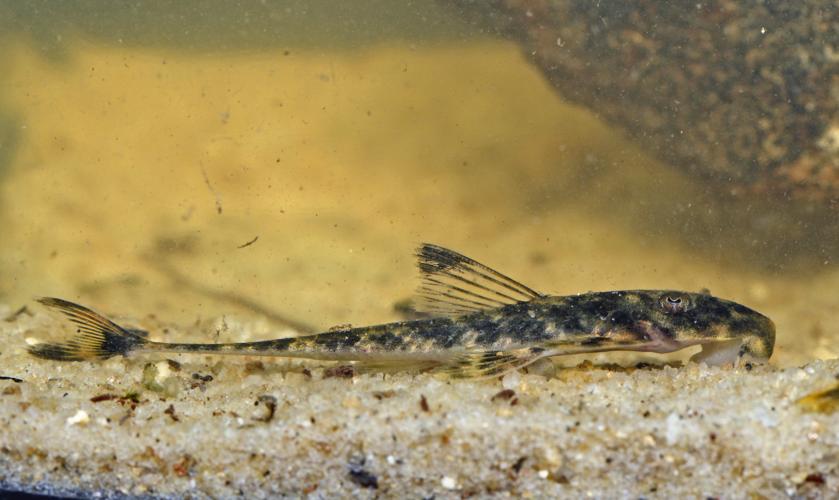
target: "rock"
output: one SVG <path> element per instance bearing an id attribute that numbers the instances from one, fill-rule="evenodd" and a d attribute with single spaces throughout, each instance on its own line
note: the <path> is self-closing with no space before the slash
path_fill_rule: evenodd
<path id="1" fill-rule="evenodd" d="M 581 0 L 497 0 L 482 2 L 459 0 L 461 13 L 488 29 L 514 39 L 565 99 L 588 107 L 604 119 L 620 127 L 656 155 L 675 166 L 718 181 L 722 189 L 743 195 L 770 193 L 830 205 L 839 201 L 839 23 L 833 1 L 771 2 L 748 6 L 732 0 L 698 3 L 670 2 L 592 2 Z"/>

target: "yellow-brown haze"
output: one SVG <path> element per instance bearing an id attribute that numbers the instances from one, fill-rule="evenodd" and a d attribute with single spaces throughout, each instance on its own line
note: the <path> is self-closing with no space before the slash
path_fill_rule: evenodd
<path id="1" fill-rule="evenodd" d="M 349 322 L 360 324 L 393 320 L 392 303 L 411 294 L 415 284 L 412 250 L 420 240 L 447 245 L 494 266 L 545 292 L 559 293 L 622 288 L 703 288 L 763 311 L 777 321 L 781 363 L 835 355 L 836 325 L 829 313 L 839 304 L 837 273 L 804 280 L 766 276 L 692 249 L 648 220 L 632 224 L 626 221 L 671 211 L 688 200 L 705 200 L 706 185 L 652 160 L 585 111 L 562 102 L 511 44 L 476 40 L 459 46 L 375 46 L 352 51 L 279 50 L 205 55 L 71 43 L 64 63 L 49 62 L 21 44 L 7 50 L 0 102 L 19 127 L 19 143 L 1 188 L 3 236 L 0 246 L 0 299 L 16 305 L 38 295 L 55 295 L 140 318 L 152 312 L 165 321 L 187 322 L 198 317 L 249 313 L 232 301 L 213 298 L 173 279 L 172 270 L 209 290 L 248 298 L 285 315 L 320 327 Z"/>

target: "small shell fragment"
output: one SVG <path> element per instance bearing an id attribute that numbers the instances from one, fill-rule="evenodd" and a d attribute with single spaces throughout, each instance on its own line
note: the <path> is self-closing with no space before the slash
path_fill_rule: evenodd
<path id="1" fill-rule="evenodd" d="M 78 410 L 74 416 L 66 418 L 66 425 L 70 426 L 78 424 L 79 425 L 86 425 L 90 420 L 89 415 L 83 410 Z"/>

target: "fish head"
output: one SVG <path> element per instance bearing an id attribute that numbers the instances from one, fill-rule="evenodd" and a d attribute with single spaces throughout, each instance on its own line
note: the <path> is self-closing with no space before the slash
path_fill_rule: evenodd
<path id="1" fill-rule="evenodd" d="M 633 318 L 635 331 L 647 336 L 652 347 L 660 347 L 662 352 L 699 344 L 704 350 L 692 359 L 698 361 L 706 361 L 713 364 L 735 363 L 766 362 L 773 352 L 775 337 L 775 325 L 768 317 L 739 303 L 713 296 L 707 293 L 693 293 L 681 291 L 664 290 L 628 292 L 628 296 L 636 295 Z"/>
<path id="2" fill-rule="evenodd" d="M 580 343 L 586 351 L 627 350 L 666 353 L 696 345 L 702 345 L 702 352 L 692 359 L 713 364 L 764 362 L 772 355 L 776 328 L 768 317 L 743 305 L 707 294 L 670 290 L 631 290 L 582 294 L 568 299 L 558 299 L 562 304 L 556 311 L 573 310 L 572 318 L 586 318 L 576 324 L 593 334 Z"/>

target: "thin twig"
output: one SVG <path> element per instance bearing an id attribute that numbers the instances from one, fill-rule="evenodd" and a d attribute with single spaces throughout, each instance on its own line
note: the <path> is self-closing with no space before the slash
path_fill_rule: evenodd
<path id="1" fill-rule="evenodd" d="M 237 246 L 237 249 L 240 249 L 245 248 L 255 243 L 259 238 L 259 236 L 257 235 L 251 240 L 239 246 Z"/>

